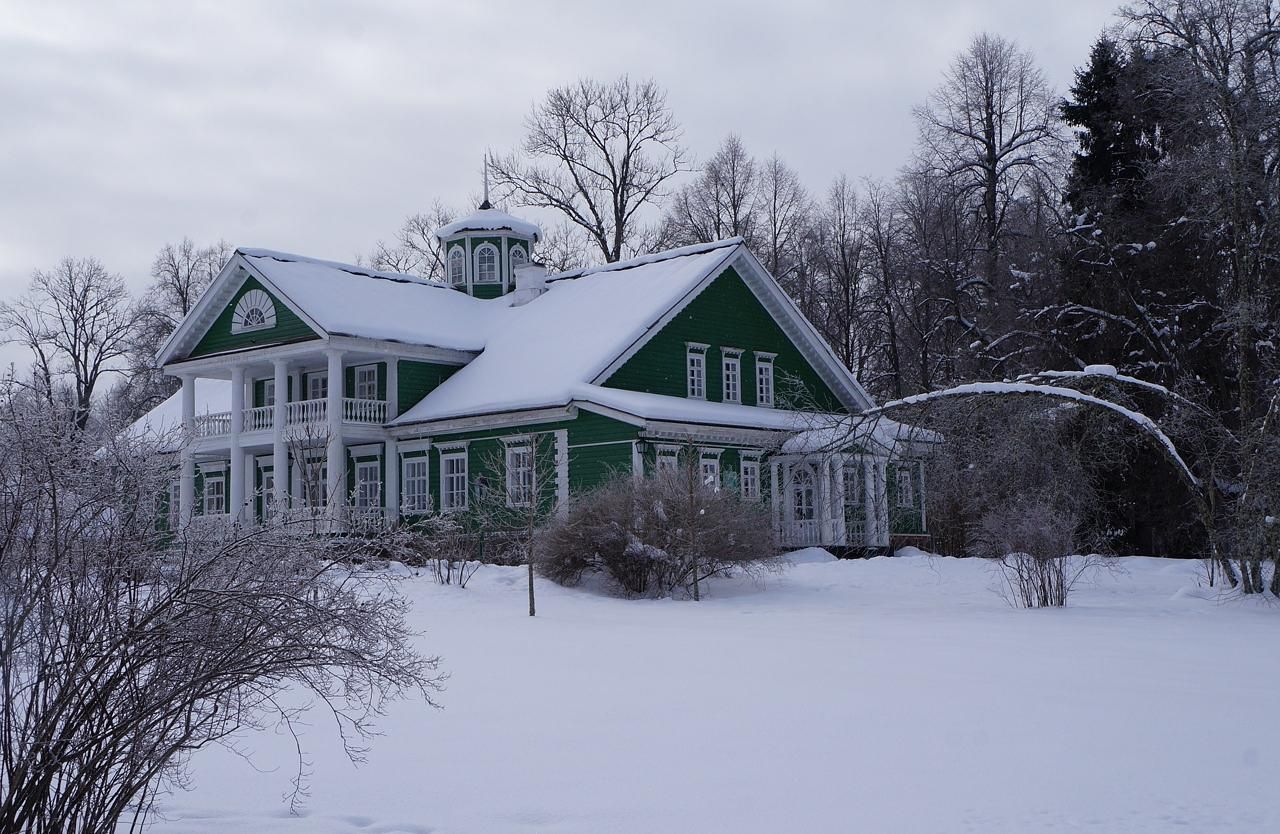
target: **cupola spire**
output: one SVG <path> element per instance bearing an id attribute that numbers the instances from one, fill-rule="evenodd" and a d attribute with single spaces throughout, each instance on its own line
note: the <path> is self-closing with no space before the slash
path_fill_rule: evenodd
<path id="1" fill-rule="evenodd" d="M 489 153 L 486 151 L 483 164 L 483 200 L 479 207 L 481 209 L 492 209 L 489 197 Z"/>

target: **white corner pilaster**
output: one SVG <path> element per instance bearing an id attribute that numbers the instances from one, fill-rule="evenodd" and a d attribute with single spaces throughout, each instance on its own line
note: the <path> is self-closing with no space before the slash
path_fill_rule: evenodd
<path id="1" fill-rule="evenodd" d="M 399 518 L 400 496 L 400 464 L 397 438 L 387 437 L 384 448 L 384 490 L 385 516 L 388 524 L 393 525 L 397 523 Z"/>
<path id="2" fill-rule="evenodd" d="M 386 366 L 386 419 L 389 421 L 399 416 L 398 385 L 398 358 L 393 356 L 387 359 Z"/>

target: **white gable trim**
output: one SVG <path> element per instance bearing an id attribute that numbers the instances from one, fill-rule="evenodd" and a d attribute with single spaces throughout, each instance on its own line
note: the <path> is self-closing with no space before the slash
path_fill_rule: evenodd
<path id="1" fill-rule="evenodd" d="M 778 325 L 847 409 L 859 411 L 874 407 L 874 402 L 860 384 L 839 360 L 826 342 L 785 292 L 743 244 L 737 244 L 694 287 L 675 303 L 635 341 L 590 381 L 593 385 L 601 385 L 635 355 L 728 268 L 732 267 Z"/>
<path id="2" fill-rule="evenodd" d="M 327 331 L 277 287 L 241 253 L 238 249 L 193 308 L 159 349 L 156 357 L 157 365 L 162 367 L 174 361 L 175 356 L 188 352 L 196 346 L 226 306 L 245 283 L 245 278 L 251 276 L 264 286 L 273 297 L 288 308 L 321 337 L 327 337 Z M 237 280 L 237 267 L 244 271 L 245 277 Z"/>

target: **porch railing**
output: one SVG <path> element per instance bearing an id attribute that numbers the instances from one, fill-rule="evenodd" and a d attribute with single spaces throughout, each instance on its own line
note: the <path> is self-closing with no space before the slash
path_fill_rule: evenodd
<path id="1" fill-rule="evenodd" d="M 780 543 L 785 546 L 804 547 L 823 545 L 821 523 L 816 520 L 782 521 L 780 535 Z"/>
<path id="2" fill-rule="evenodd" d="M 257 431 L 271 429 L 273 425 L 273 406 L 262 406 L 245 409 L 244 414 L 243 431 Z"/>
<path id="3" fill-rule="evenodd" d="M 343 398 L 342 403 L 342 416 L 345 423 L 380 425 L 387 421 L 387 405 L 386 401 L 352 398 Z M 286 425 L 295 426 L 326 423 L 327 417 L 327 399 L 312 399 L 286 403 Z M 231 430 L 231 411 L 197 415 L 195 422 L 195 432 L 198 437 L 212 437 L 228 435 Z M 274 406 L 260 406 L 243 410 L 243 432 L 271 430 L 274 424 Z"/>

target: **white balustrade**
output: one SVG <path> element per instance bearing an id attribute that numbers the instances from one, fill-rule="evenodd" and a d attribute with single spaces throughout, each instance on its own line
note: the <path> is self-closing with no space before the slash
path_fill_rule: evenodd
<path id="1" fill-rule="evenodd" d="M 260 406 L 244 410 L 243 430 L 247 432 L 272 429 L 274 406 Z"/>
<path id="2" fill-rule="evenodd" d="M 197 415 L 194 419 L 195 434 L 199 437 L 210 437 L 230 434 L 231 422 L 231 411 Z"/>
<path id="3" fill-rule="evenodd" d="M 286 412 L 288 425 L 303 425 L 311 423 L 323 423 L 326 419 L 327 403 L 326 399 L 312 399 L 291 402 L 287 404 Z"/>
<path id="4" fill-rule="evenodd" d="M 379 424 L 386 423 L 387 403 L 382 400 L 343 398 L 343 418 L 344 422 L 372 424 Z"/>
<path id="5" fill-rule="evenodd" d="M 823 544 L 821 532 L 821 523 L 817 520 L 800 520 L 782 522 L 781 542 L 784 546 L 805 547 Z"/>

